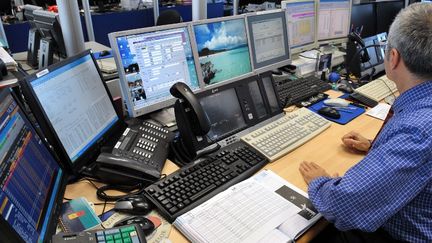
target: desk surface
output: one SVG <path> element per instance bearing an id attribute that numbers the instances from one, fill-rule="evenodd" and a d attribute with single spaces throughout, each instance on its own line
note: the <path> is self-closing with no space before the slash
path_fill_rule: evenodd
<path id="1" fill-rule="evenodd" d="M 364 155 L 359 153 L 353 153 L 342 145 L 341 137 L 352 130 L 358 131 L 368 138 L 374 138 L 382 124 L 382 121 L 363 114 L 346 125 L 340 125 L 332 122 L 331 127 L 313 139 L 274 162 L 264 167 L 273 171 L 302 190 L 307 191 L 307 185 L 304 181 L 298 169 L 300 164 L 303 160 L 314 161 L 325 168 L 331 174 L 338 172 L 341 176 L 352 166 L 362 159 Z M 70 198 L 85 196 L 89 201 L 96 202 L 100 202 L 96 196 L 95 189 L 86 181 L 80 181 L 67 187 L 65 197 Z M 315 236 L 326 224 L 325 220 L 321 220 L 304 234 L 297 242 L 307 242 Z M 169 238 L 172 242 L 189 242 L 177 229 L 172 228 Z M 168 160 L 162 173 L 169 174 L 179 168 Z M 329 91 L 330 97 L 338 97 L 340 93 L 333 91 Z M 96 211 L 99 215 L 102 211 L 102 206 L 97 206 Z M 112 205 L 108 205 L 107 208 L 112 208 Z"/>

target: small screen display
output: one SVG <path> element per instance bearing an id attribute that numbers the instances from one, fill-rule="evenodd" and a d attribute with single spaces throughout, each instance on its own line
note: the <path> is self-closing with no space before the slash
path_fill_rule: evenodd
<path id="1" fill-rule="evenodd" d="M 266 76 L 262 78 L 264 87 L 268 100 L 270 108 L 270 109 L 272 113 L 277 111 L 280 110 L 279 106 L 273 85 L 272 86 L 272 81 L 270 77 Z"/>
<path id="2" fill-rule="evenodd" d="M 245 128 L 247 125 L 244 119 L 242 111 L 239 103 L 237 97 L 235 89 L 228 89 L 200 99 L 200 102 L 211 124 L 211 128 L 208 135 L 212 140 L 217 140 L 235 131 Z"/>

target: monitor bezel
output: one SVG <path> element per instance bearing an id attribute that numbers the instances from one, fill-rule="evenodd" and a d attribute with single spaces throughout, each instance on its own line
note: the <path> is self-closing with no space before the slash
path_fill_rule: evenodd
<path id="1" fill-rule="evenodd" d="M 22 103 L 17 95 L 13 91 L 9 89 L 8 91 L 0 91 L 1 92 L 9 92 L 9 93 L 17 104 L 22 113 L 22 118 L 30 125 L 33 130 L 40 138 L 42 142 L 57 163 L 62 174 L 60 180 L 58 189 L 54 197 L 53 206 L 49 216 L 48 216 L 47 212 L 45 207 L 43 213 L 50 218 L 48 218 L 47 226 L 43 240 L 43 242 L 48 241 L 55 233 L 57 220 L 60 215 L 60 211 L 64 196 L 68 179 L 69 174 L 65 171 L 64 164 L 59 163 L 59 159 L 50 146 L 39 129 L 37 127 L 32 121 L 29 116 L 29 114 L 25 111 L 25 107 Z M 24 242 L 22 238 L 8 222 L 2 217 L 0 217 L 0 235 L 1 235 L 14 242 Z M 49 192 L 52 194 L 52 191 Z"/>
<path id="2" fill-rule="evenodd" d="M 318 48 L 319 46 L 318 42 L 317 21 L 318 17 L 317 10 L 317 1 L 315 0 L 286 0 L 281 2 L 281 8 L 285 10 L 286 15 L 287 27 L 287 29 L 289 24 L 288 15 L 289 15 L 287 11 L 288 7 L 287 5 L 289 4 L 296 3 L 306 3 L 313 2 L 314 4 L 314 10 L 315 14 L 314 21 L 315 26 L 314 31 L 314 40 L 313 42 L 294 47 L 291 47 L 291 55 L 293 55 L 301 53 L 305 51 L 307 51 Z M 288 32 L 289 34 L 289 30 L 288 28 Z"/>
<path id="3" fill-rule="evenodd" d="M 248 33 L 248 36 L 250 44 L 249 49 L 250 49 L 252 66 L 255 73 L 259 74 L 291 64 L 292 58 L 292 52 L 290 48 L 289 39 L 288 26 L 286 12 L 280 9 L 270 10 L 257 12 L 246 14 L 246 25 Z M 283 58 L 278 58 L 277 61 L 271 64 L 262 66 L 263 67 L 257 67 L 256 61 L 253 53 L 255 53 L 255 47 L 253 43 L 253 39 L 251 31 L 251 28 L 249 28 L 249 19 L 258 16 L 269 15 L 273 14 L 280 14 L 286 19 L 282 23 L 286 32 L 286 42 L 286 47 L 288 51 L 288 57 L 289 58 L 285 59 L 285 54 Z"/>
<path id="4" fill-rule="evenodd" d="M 246 19 L 246 15 L 237 15 L 233 16 L 229 16 L 220 18 L 207 19 L 191 22 L 191 28 L 192 32 L 193 42 L 196 48 L 197 60 L 198 64 L 197 68 L 200 75 L 200 82 L 202 86 L 200 91 L 196 93 L 198 93 L 209 90 L 240 80 L 250 77 L 256 74 L 253 67 L 252 58 L 252 54 L 250 45 L 250 41 L 248 31 Z M 225 80 L 215 84 L 210 84 L 208 85 L 204 83 L 204 78 L 202 74 L 201 66 L 199 60 L 198 49 L 195 34 L 194 26 L 204 24 L 220 22 L 225 21 L 236 20 L 239 19 L 243 19 L 245 28 L 246 40 L 248 45 L 250 65 L 251 65 L 251 71 L 231 79 Z"/>
<path id="5" fill-rule="evenodd" d="M 80 173 L 84 166 L 94 162 L 103 147 L 114 137 L 123 131 L 127 126 L 121 117 L 116 112 L 117 120 L 105 133 L 105 134 L 94 143 L 73 162 L 67 153 L 58 135 L 44 110 L 31 85 L 31 83 L 39 78 L 43 73 L 47 73 L 57 69 L 65 65 L 73 62 L 85 56 L 90 55 L 102 82 L 104 88 L 107 93 L 113 107 L 115 108 L 112 97 L 105 82 L 104 82 L 102 74 L 91 51 L 87 49 L 86 51 L 52 65 L 47 68 L 26 77 L 22 82 L 23 91 L 29 105 L 35 117 L 43 132 L 47 138 L 49 143 L 53 146 L 60 161 L 68 171 L 76 175 Z"/>
<path id="6" fill-rule="evenodd" d="M 317 32 L 316 39 L 317 37 L 317 42 L 319 46 L 330 45 L 336 45 L 343 44 L 348 42 L 348 38 L 347 36 L 343 36 L 341 37 L 324 39 L 320 40 L 319 37 L 318 31 L 319 25 L 319 14 L 320 0 L 316 0 L 316 10 L 317 16 L 316 20 Z M 349 17 L 348 30 L 347 35 L 348 35 L 350 30 L 349 29 L 351 26 L 351 18 L 352 4 L 352 0 L 348 0 L 349 4 Z"/>
<path id="7" fill-rule="evenodd" d="M 163 31 L 175 29 L 186 28 L 188 32 L 195 66 L 196 75 L 198 80 L 199 88 L 193 92 L 198 92 L 202 87 L 202 79 L 203 81 L 201 70 L 197 68 L 199 64 L 198 57 L 197 47 L 195 45 L 195 41 L 191 38 L 194 38 L 192 29 L 190 23 L 178 23 L 180 24 L 175 24 L 142 28 L 111 33 L 108 35 L 111 47 L 113 51 L 114 59 L 117 66 L 120 82 L 120 86 L 123 98 L 126 102 L 127 106 L 127 110 L 130 117 L 136 117 L 140 116 L 171 106 L 176 102 L 176 98 L 172 97 L 160 102 L 137 109 L 134 108 L 133 101 L 132 97 L 128 89 L 128 85 L 125 72 L 123 66 L 116 38 L 131 35 L 144 34 L 152 32 Z"/>

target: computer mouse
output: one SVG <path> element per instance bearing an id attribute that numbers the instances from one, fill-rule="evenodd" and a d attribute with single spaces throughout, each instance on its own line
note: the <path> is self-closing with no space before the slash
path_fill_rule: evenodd
<path id="1" fill-rule="evenodd" d="M 322 107 L 322 108 L 318 110 L 318 113 L 324 116 L 335 119 L 339 119 L 341 116 L 339 112 L 335 109 L 330 107 Z"/>
<path id="2" fill-rule="evenodd" d="M 117 211 L 123 212 L 131 214 L 135 214 L 144 215 L 149 213 L 152 209 L 153 208 L 151 203 L 142 195 L 134 195 L 132 196 L 128 196 L 118 200 L 115 204 L 114 209 Z"/>
<path id="3" fill-rule="evenodd" d="M 100 52 L 99 55 L 101 57 L 107 56 L 111 54 L 112 53 L 108 50 L 104 50 Z"/>
<path id="4" fill-rule="evenodd" d="M 323 103 L 329 106 L 336 107 L 347 107 L 349 104 L 349 102 L 343 99 L 339 98 L 330 98 L 332 99 L 327 99 L 323 101 Z"/>
<path id="5" fill-rule="evenodd" d="M 151 234 L 155 228 L 155 227 L 154 223 L 150 220 L 143 216 L 130 216 L 132 217 L 128 217 L 116 223 L 115 223 L 114 227 L 126 225 L 137 224 L 141 227 L 145 235 L 147 236 Z"/>
<path id="6" fill-rule="evenodd" d="M 353 93 L 354 91 L 354 89 L 349 85 L 345 83 L 341 83 L 339 84 L 338 84 L 337 88 L 338 90 L 343 92 L 346 93 Z"/>

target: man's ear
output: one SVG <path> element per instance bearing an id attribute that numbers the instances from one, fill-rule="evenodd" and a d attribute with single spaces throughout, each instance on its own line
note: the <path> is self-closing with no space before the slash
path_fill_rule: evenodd
<path id="1" fill-rule="evenodd" d="M 397 68 L 400 64 L 401 62 L 401 58 L 400 54 L 397 49 L 393 48 L 390 51 L 389 56 L 389 60 L 390 68 L 393 70 Z"/>

